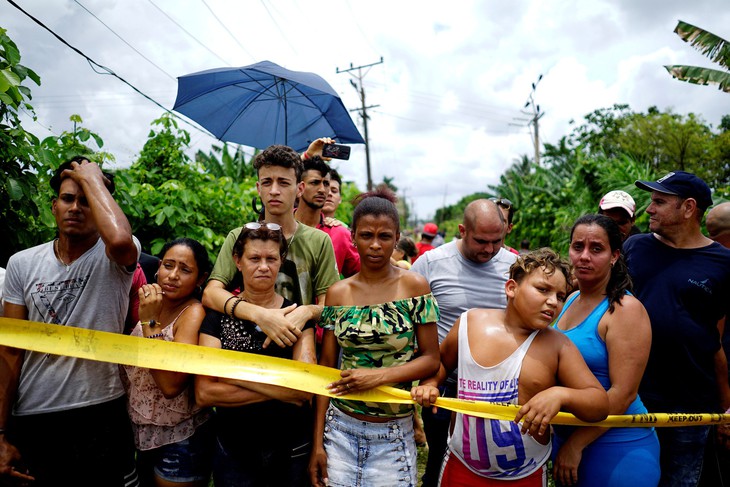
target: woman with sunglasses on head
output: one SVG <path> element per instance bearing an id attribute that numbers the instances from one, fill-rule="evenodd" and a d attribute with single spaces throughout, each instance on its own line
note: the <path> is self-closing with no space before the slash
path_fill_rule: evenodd
<path id="1" fill-rule="evenodd" d="M 569 253 L 579 290 L 570 296 L 556 322 L 557 329 L 563 332 L 575 344 L 593 373 L 606 390 L 609 398 L 609 414 L 646 414 L 647 410 L 638 395 L 638 389 L 648 358 L 651 340 L 650 320 L 644 306 L 631 294 L 632 283 L 621 253 L 622 237 L 619 226 L 608 216 L 590 214 L 577 219 L 571 231 Z M 657 486 L 660 477 L 658 440 L 653 428 L 613 428 L 556 426 L 554 441 L 554 476 L 556 484 L 565 486 L 618 487 L 628 485 L 646 487 Z"/>
<path id="2" fill-rule="evenodd" d="M 361 261 L 360 272 L 333 285 L 328 290 L 321 320 L 324 331 L 320 365 L 335 367 L 341 350 L 341 378 L 328 385 L 328 391 L 337 397 L 317 396 L 312 458 L 310 462 L 310 477 L 313 485 L 345 486 L 356 485 L 379 486 L 416 485 L 417 469 L 413 422 L 414 404 L 389 404 L 364 401 L 352 396 L 386 384 L 409 391 L 413 382 L 435 373 L 440 365 L 436 326 L 438 309 L 427 282 L 421 275 L 393 266 L 390 259 L 399 237 L 399 219 L 393 194 L 382 190 L 362 195 L 353 213 L 352 233 Z M 419 348 L 415 354 L 416 340 Z"/>
<path id="3" fill-rule="evenodd" d="M 307 465 L 310 450 L 312 415 L 310 403 L 311 394 L 272 385 L 198 375 L 196 379 L 196 397 L 199 405 L 216 406 L 214 425 L 217 438 L 213 464 L 213 476 L 216 487 L 235 486 L 308 486 Z M 203 346 L 259 354 L 316 364 L 314 337 L 314 322 L 308 322 L 296 343 L 290 347 L 264 346 L 267 335 L 253 322 L 235 318 L 235 308 L 245 301 L 267 309 L 284 309 L 293 304 L 274 291 L 278 273 L 287 252 L 287 243 L 278 223 L 252 222 L 244 226 L 233 247 L 233 259 L 243 278 L 243 289 L 239 294 L 228 299 L 223 308 L 225 313 L 209 311 L 201 327 L 199 344 Z"/>
<path id="4" fill-rule="evenodd" d="M 128 410 L 132 424 L 137 448 L 137 468 L 142 486 L 207 486 L 210 475 L 210 451 L 212 447 L 212 435 L 208 424 L 209 412 L 196 405 L 190 374 L 128 366 L 123 366 L 123 377 L 128 393 Z M 199 300 L 202 286 L 210 271 L 210 262 L 205 248 L 194 239 L 180 238 L 165 244 L 160 253 L 161 259 L 155 283 L 143 285 L 138 291 L 140 320 L 131 332 L 132 336 L 197 345 L 199 328 L 206 313 Z"/>

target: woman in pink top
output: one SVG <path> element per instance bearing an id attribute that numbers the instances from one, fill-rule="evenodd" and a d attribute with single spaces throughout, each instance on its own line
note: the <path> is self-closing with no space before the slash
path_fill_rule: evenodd
<path id="1" fill-rule="evenodd" d="M 212 437 L 207 423 L 209 412 L 196 406 L 190 374 L 128 366 L 124 366 L 128 395 L 128 410 L 134 431 L 140 480 L 142 485 L 208 486 L 211 466 Z M 166 243 L 161 252 L 161 260 L 155 283 L 142 286 L 139 291 L 139 321 L 132 332 L 132 336 L 191 344 L 198 344 L 198 334 L 205 312 L 199 300 L 201 288 L 209 273 L 210 264 L 206 249 L 198 242 L 188 238 L 182 238 Z"/>

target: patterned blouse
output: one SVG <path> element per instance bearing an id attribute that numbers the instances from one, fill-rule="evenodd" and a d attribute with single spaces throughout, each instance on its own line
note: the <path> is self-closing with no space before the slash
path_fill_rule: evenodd
<path id="1" fill-rule="evenodd" d="M 148 368 L 126 366 L 121 366 L 126 373 L 121 375 L 129 396 L 127 407 L 135 439 L 135 445 L 140 450 L 148 450 L 181 441 L 193 435 L 197 427 L 209 419 L 210 413 L 208 409 L 203 409 L 196 405 L 192 383 L 176 397 L 171 399 L 166 398 L 154 380 Z M 186 306 L 171 323 L 162 329 L 164 341 L 173 341 L 174 323 L 187 308 Z M 142 325 L 138 323 L 132 331 L 131 336 L 143 337 Z"/>
<path id="2" fill-rule="evenodd" d="M 363 306 L 325 306 L 321 316 L 321 325 L 326 330 L 333 330 L 342 351 L 341 369 L 392 367 L 404 364 L 413 359 L 416 342 L 415 325 L 420 324 L 435 323 L 439 318 L 439 312 L 435 297 L 430 293 L 426 295 L 379 304 Z M 341 399 L 332 399 L 332 403 L 343 411 L 379 417 L 402 417 L 411 414 L 414 405 L 408 404 L 391 404 Z M 408 382 L 393 385 L 401 389 L 410 390 L 412 384 Z"/>

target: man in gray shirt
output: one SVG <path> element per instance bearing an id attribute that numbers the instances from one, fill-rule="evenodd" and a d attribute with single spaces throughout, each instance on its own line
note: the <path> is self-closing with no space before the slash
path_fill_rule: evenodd
<path id="1" fill-rule="evenodd" d="M 459 225 L 460 239 L 443 245 L 424 254 L 414 263 L 412 270 L 424 276 L 428 280 L 439 307 L 441 317 L 437 324 L 440 343 L 444 339 L 456 320 L 465 311 L 473 307 L 505 309 L 506 305 L 505 284 L 508 279 L 509 269 L 518 257 L 503 248 L 506 226 L 503 214 L 495 202 L 485 199 L 472 201 L 465 209 L 463 223 Z M 429 450 L 428 460 L 422 486 L 427 487 L 436 485 L 447 442 L 448 430 L 451 413 L 443 408 L 434 415 L 429 408 L 422 411 Z M 456 386 L 455 377 L 450 377 L 443 386 L 442 395 L 455 398 Z"/>
<path id="2" fill-rule="evenodd" d="M 66 485 L 85 486 L 131 486 L 137 483 L 134 465 L 134 446 L 118 365 L 5 347 L 0 347 L 0 483 L 33 481 L 34 486 Z M 132 236 L 130 223 L 112 197 L 113 183 L 97 166 L 81 156 L 60 166 L 51 180 L 51 186 L 57 194 L 52 203 L 52 211 L 57 224 L 58 239 L 14 254 L 8 263 L 3 296 L 6 317 L 90 329 L 122 333 L 129 302 L 129 292 L 140 249 L 139 242 Z"/>

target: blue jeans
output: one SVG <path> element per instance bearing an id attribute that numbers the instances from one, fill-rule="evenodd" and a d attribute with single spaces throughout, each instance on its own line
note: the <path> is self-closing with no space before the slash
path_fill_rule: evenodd
<path id="1" fill-rule="evenodd" d="M 710 426 L 691 426 L 687 427 L 672 427 L 656 428 L 660 444 L 660 455 L 661 477 L 659 485 L 663 487 L 693 487 L 698 484 L 702 470 L 705 447 L 710 429 Z"/>
<path id="2" fill-rule="evenodd" d="M 329 480 L 329 486 L 356 487 L 378 487 L 415 486 L 417 481 L 417 472 L 416 447 L 413 432 L 413 416 L 397 418 L 381 423 L 360 420 L 350 416 L 331 405 L 327 409 L 324 433 L 324 445 L 327 456 L 327 476 Z"/>
<path id="3" fill-rule="evenodd" d="M 169 482 L 197 482 L 209 479 L 211 472 L 213 441 L 212 421 L 208 420 L 197 428 L 192 436 L 178 442 L 165 445 L 151 450 L 139 451 L 137 455 L 137 467 L 143 486 L 155 486 L 154 475 Z"/>
<path id="4" fill-rule="evenodd" d="M 307 469 L 311 450 L 311 443 L 305 444 L 293 449 L 281 445 L 275 446 L 258 443 L 259 438 L 241 438 L 241 442 L 245 444 L 244 448 L 236 449 L 224 444 L 216 437 L 213 464 L 213 478 L 215 487 L 252 487 L 256 486 L 285 487 L 310 487 L 310 483 Z"/>

